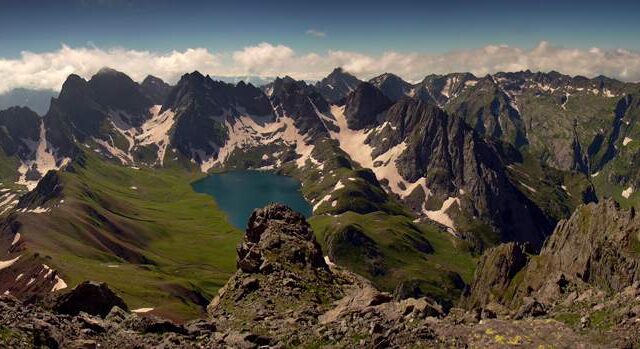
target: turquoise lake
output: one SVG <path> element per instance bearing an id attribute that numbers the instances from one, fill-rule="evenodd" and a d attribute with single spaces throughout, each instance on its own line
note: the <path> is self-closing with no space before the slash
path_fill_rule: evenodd
<path id="1" fill-rule="evenodd" d="M 312 214 L 312 207 L 303 197 L 300 191 L 300 183 L 293 178 L 262 171 L 232 171 L 211 175 L 192 184 L 196 192 L 208 194 L 214 198 L 218 205 L 226 214 L 232 224 L 240 229 L 245 229 L 249 217 L 254 209 L 263 207 L 269 203 L 276 202 L 284 204 L 308 217 Z"/>

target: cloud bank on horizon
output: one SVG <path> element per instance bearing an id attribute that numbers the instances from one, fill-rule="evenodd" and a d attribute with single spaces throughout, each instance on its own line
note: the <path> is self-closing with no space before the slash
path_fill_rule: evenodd
<path id="1" fill-rule="evenodd" d="M 16 59 L 0 59 L 0 93 L 16 88 L 45 89 L 59 90 L 66 77 L 73 73 L 88 79 L 100 69 L 107 66 L 126 73 L 138 82 L 149 74 L 157 76 L 170 83 L 175 83 L 182 74 L 196 70 L 206 74 L 218 76 L 245 76 L 250 75 L 269 77 L 289 75 L 297 79 L 314 80 L 321 78 L 339 66 L 363 79 L 369 78 L 385 72 L 392 72 L 409 81 L 419 81 L 429 74 L 441 74 L 453 72 L 470 72 L 476 75 L 482 75 L 503 71 L 517 71 L 529 69 L 533 71 L 548 71 L 555 70 L 565 74 L 591 77 L 602 75 L 626 81 L 640 81 L 640 52 L 623 49 L 582 49 L 559 47 L 543 41 L 530 50 L 504 45 L 490 45 L 473 49 L 458 50 L 442 53 L 404 53 L 391 51 L 376 55 L 337 50 L 329 50 L 323 53 L 298 53 L 290 47 L 265 42 L 233 52 L 212 52 L 202 47 L 164 53 L 117 48 L 80 47 L 74 48 L 64 45 L 56 51 L 42 53 L 24 52 Z"/>

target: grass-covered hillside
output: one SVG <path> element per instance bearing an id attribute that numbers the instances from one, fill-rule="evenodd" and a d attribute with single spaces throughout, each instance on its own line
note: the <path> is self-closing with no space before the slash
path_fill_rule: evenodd
<path id="1" fill-rule="evenodd" d="M 80 162 L 75 163 L 66 171 L 59 172 L 62 192 L 52 197 L 32 199 L 31 205 L 50 210 L 43 213 L 34 213 L 34 207 L 30 207 L 26 213 L 14 213 L 6 222 L 18 222 L 22 238 L 26 243 L 27 253 L 39 254 L 61 277 L 71 287 L 86 279 L 106 282 L 123 297 L 132 308 L 154 308 L 155 313 L 176 318 L 187 318 L 195 316 L 235 270 L 235 247 L 242 234 L 228 222 L 211 197 L 194 192 L 189 184 L 195 177 L 184 171 L 142 168 L 138 170 L 111 164 L 87 152 Z"/>
<path id="2" fill-rule="evenodd" d="M 310 222 L 323 249 L 332 261 L 370 279 L 379 288 L 386 291 L 393 292 L 402 297 L 426 295 L 446 305 L 452 305 L 460 296 L 465 284 L 470 283 L 475 267 L 475 259 L 469 251 L 469 246 L 462 240 L 456 238 L 433 225 L 413 223 L 407 216 L 391 215 L 381 212 L 362 214 L 348 212 L 335 216 L 315 216 Z"/>

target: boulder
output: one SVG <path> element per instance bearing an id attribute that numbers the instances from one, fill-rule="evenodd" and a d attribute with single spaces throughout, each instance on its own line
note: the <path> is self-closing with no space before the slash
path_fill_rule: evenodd
<path id="1" fill-rule="evenodd" d="M 309 225 L 302 215 L 281 204 L 274 204 L 254 211 L 249 220 L 244 241 L 240 245 L 237 250 L 238 254 L 238 260 L 237 265 L 239 269 L 247 273 L 257 273 L 263 269 L 272 272 L 275 266 L 285 266 L 292 265 L 305 268 L 320 268 L 328 270 L 321 250 Z M 269 264 L 270 268 L 260 268 L 265 264 Z"/>
<path id="2" fill-rule="evenodd" d="M 499 301 L 505 293 L 515 275 L 524 268 L 527 263 L 527 257 L 522 247 L 518 244 L 512 242 L 495 247 L 485 252 L 478 263 L 470 289 L 470 292 L 465 301 L 469 307 L 480 307 L 495 301 Z"/>
<path id="3" fill-rule="evenodd" d="M 517 319 L 521 319 L 531 317 L 536 317 L 546 315 L 547 311 L 546 306 L 539 302 L 535 299 L 527 296 L 524 300 L 524 304 L 519 308 L 514 318 Z"/>
<path id="4" fill-rule="evenodd" d="M 85 281 L 77 286 L 69 292 L 58 296 L 54 301 L 54 310 L 59 313 L 71 315 L 78 315 L 81 311 L 91 315 L 103 317 L 107 316 L 114 306 L 128 311 L 128 308 L 124 301 L 109 288 L 107 284 L 90 281 Z"/>

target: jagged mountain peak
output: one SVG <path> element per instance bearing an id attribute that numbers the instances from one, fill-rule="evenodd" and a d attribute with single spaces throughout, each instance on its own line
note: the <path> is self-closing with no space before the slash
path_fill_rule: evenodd
<path id="1" fill-rule="evenodd" d="M 384 73 L 380 75 L 369 80 L 369 83 L 375 86 L 382 91 L 385 96 L 394 101 L 396 101 L 407 95 L 411 95 L 413 86 L 398 76 L 394 74 L 390 73 Z"/>
<path id="2" fill-rule="evenodd" d="M 391 79 L 404 81 L 402 78 L 395 74 L 387 72 L 386 72 L 370 79 L 369 81 L 370 83 L 377 82 L 382 82 Z"/>
<path id="3" fill-rule="evenodd" d="M 343 68 L 339 67 L 334 69 L 331 73 L 320 81 L 316 83 L 315 87 L 324 97 L 328 101 L 331 103 L 335 103 L 342 99 L 356 88 L 362 81 L 353 75 L 347 72 Z"/>
<path id="4" fill-rule="evenodd" d="M 21 155 L 26 156 L 31 150 L 24 142 L 24 140 L 29 140 L 33 142 L 38 141 L 39 135 L 40 117 L 30 109 L 26 107 L 12 107 L 0 111 L 0 149 L 6 154 L 11 156 L 17 153 L 22 153 Z"/>
<path id="5" fill-rule="evenodd" d="M 124 73 L 109 67 L 103 67 L 94 75 L 115 75 L 124 74 Z"/>
<path id="6" fill-rule="evenodd" d="M 141 84 L 154 85 L 162 84 L 166 84 L 162 79 L 153 75 L 147 75 Z"/>
<path id="7" fill-rule="evenodd" d="M 367 82 L 363 82 L 352 92 L 347 97 L 345 107 L 345 114 L 348 124 L 351 129 L 360 129 L 370 127 L 376 124 L 378 115 L 391 106 L 392 102 L 382 91 L 372 84 Z"/>
<path id="8" fill-rule="evenodd" d="M 327 78 L 331 77 L 350 76 L 354 76 L 348 72 L 342 67 L 337 67 L 332 70 L 332 71 L 327 77 Z"/>
<path id="9" fill-rule="evenodd" d="M 78 94 L 86 93 L 88 90 L 88 82 L 83 78 L 76 74 L 70 74 L 62 85 L 60 93 L 57 99 L 59 100 L 72 99 L 81 95 Z"/>
<path id="10" fill-rule="evenodd" d="M 154 104 L 159 105 L 163 104 L 172 87 L 161 79 L 152 75 L 147 75 L 140 85 L 144 93 L 151 99 Z"/>
<path id="11" fill-rule="evenodd" d="M 148 110 L 152 105 L 152 101 L 144 94 L 140 85 L 124 73 L 108 68 L 104 68 L 89 80 L 88 85 L 94 94 L 96 101 L 108 110 L 120 110 L 136 116 L 142 115 L 146 116 Z"/>

